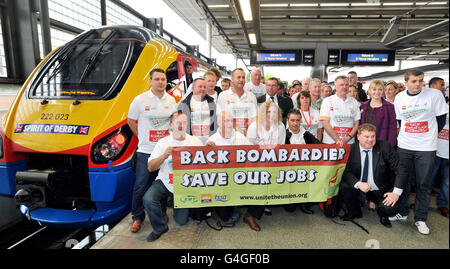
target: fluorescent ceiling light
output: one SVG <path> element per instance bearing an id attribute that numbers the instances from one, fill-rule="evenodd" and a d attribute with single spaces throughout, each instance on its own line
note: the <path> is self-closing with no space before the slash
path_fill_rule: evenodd
<path id="1" fill-rule="evenodd" d="M 247 21 L 251 21 L 253 20 L 251 7 L 250 2 L 250 0 L 239 0 L 240 7 L 243 15 L 244 20 Z"/>
<path id="2" fill-rule="evenodd" d="M 253 33 L 252 33 L 248 34 L 248 35 L 250 42 L 252 45 L 256 45 L 257 44 L 256 35 Z"/>
<path id="3" fill-rule="evenodd" d="M 260 4 L 261 7 L 287 7 L 290 5 L 288 4 Z"/>
<path id="4" fill-rule="evenodd" d="M 208 8 L 227 8 L 230 6 L 228 5 L 209 5 Z"/>
<path id="5" fill-rule="evenodd" d="M 443 5 L 447 4 L 447 2 L 416 2 L 416 5 Z"/>
<path id="6" fill-rule="evenodd" d="M 313 3 L 309 4 L 290 4 L 291 7 L 316 7 L 319 5 L 316 3 Z"/>
<path id="7" fill-rule="evenodd" d="M 351 6 L 379 6 L 382 4 L 378 3 L 351 3 Z"/>
<path id="8" fill-rule="evenodd" d="M 403 3 L 383 3 L 383 6 L 393 6 L 408 5 L 412 5 L 415 3 L 410 2 L 407 2 Z"/>
<path id="9" fill-rule="evenodd" d="M 320 6 L 325 7 L 332 7 L 345 6 L 349 6 L 349 3 L 324 3 L 320 4 Z"/>

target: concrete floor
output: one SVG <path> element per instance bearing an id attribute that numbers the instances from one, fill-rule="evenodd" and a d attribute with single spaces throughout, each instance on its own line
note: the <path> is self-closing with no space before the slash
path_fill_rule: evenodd
<path id="1" fill-rule="evenodd" d="M 392 223 L 392 228 L 386 228 L 379 223 L 379 219 L 376 213 L 363 209 L 363 218 L 355 221 L 369 230 L 368 234 L 351 222 L 343 222 L 337 218 L 333 219 L 326 218 L 318 206 L 312 206 L 316 214 L 308 215 L 298 210 L 293 213 L 288 213 L 282 208 L 274 207 L 272 216 L 265 216 L 258 222 L 261 227 L 260 233 L 253 231 L 240 219 L 233 228 L 225 228 L 220 231 L 211 230 L 204 222 L 199 225 L 196 221 L 190 220 L 186 226 L 179 226 L 174 223 L 171 210 L 169 212 L 169 232 L 153 243 L 146 242 L 146 237 L 153 230 L 147 218 L 140 232 L 133 234 L 129 231 L 131 216 L 127 216 L 104 237 L 91 248 L 96 249 L 232 249 L 363 249 L 367 248 L 394 249 L 449 249 L 449 219 L 441 216 L 435 206 L 435 198 L 433 197 L 427 223 L 431 231 L 429 235 L 421 235 L 414 225 L 412 210 L 407 221 Z M 245 208 L 237 208 L 239 212 L 244 213 Z"/>

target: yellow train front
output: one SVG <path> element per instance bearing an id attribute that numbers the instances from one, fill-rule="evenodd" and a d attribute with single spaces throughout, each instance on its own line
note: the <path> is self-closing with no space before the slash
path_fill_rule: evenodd
<path id="1" fill-rule="evenodd" d="M 0 195 L 14 197 L 23 214 L 43 225 L 68 228 L 89 227 L 101 225 L 119 220 L 130 212 L 132 194 L 135 178 L 132 162 L 137 145 L 137 140 L 126 123 L 129 106 L 136 95 L 150 89 L 149 71 L 157 67 L 168 71 L 172 81 L 176 82 L 184 75 L 183 63 L 188 56 L 181 53 L 169 43 L 146 28 L 129 26 L 117 26 L 94 29 L 83 33 L 70 42 L 51 53 L 39 64 L 27 80 L 0 125 Z"/>

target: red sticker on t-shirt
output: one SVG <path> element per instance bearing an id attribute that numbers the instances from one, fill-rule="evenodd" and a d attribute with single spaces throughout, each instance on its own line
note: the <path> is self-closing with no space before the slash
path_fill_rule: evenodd
<path id="1" fill-rule="evenodd" d="M 349 135 L 353 128 L 347 127 L 333 127 L 333 129 L 336 133 L 338 137 L 342 138 L 348 135 Z"/>
<path id="2" fill-rule="evenodd" d="M 167 130 L 150 130 L 149 133 L 149 141 L 152 142 L 157 142 L 161 139 L 169 135 L 169 131 Z"/>
<path id="3" fill-rule="evenodd" d="M 234 118 L 234 125 L 235 129 L 240 131 L 241 130 L 247 130 L 249 126 L 249 119 L 247 118 Z"/>
<path id="4" fill-rule="evenodd" d="M 449 140 L 449 129 L 444 129 L 439 133 L 438 138 L 444 140 Z"/>
<path id="5" fill-rule="evenodd" d="M 428 122 L 426 121 L 424 122 L 409 122 L 405 123 L 405 132 L 410 133 L 425 133 L 429 131 L 428 124 Z"/>

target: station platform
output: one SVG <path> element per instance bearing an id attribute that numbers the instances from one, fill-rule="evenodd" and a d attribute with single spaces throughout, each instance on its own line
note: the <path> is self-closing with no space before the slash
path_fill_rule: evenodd
<path id="1" fill-rule="evenodd" d="M 430 229 L 430 235 L 423 235 L 418 232 L 414 224 L 412 209 L 406 221 L 402 222 L 392 222 L 392 228 L 387 228 L 380 224 L 376 212 L 369 211 L 367 207 L 363 208 L 363 218 L 355 221 L 369 231 L 369 234 L 351 222 L 345 222 L 337 218 L 331 219 L 325 217 L 317 205 L 310 207 L 315 213 L 311 215 L 305 214 L 298 209 L 293 213 L 286 212 L 282 207 L 273 207 L 271 216 L 264 215 L 258 223 L 262 231 L 256 232 L 251 230 L 241 217 L 234 227 L 216 231 L 207 226 L 205 222 L 199 223 L 191 219 L 186 226 L 178 226 L 173 219 L 172 209 L 168 209 L 169 221 L 169 231 L 160 237 L 157 241 L 149 243 L 145 239 L 153 229 L 147 217 L 140 231 L 135 234 L 128 231 L 132 222 L 131 215 L 127 216 L 90 249 L 230 249 L 364 249 L 368 248 L 391 249 L 449 249 L 449 219 L 441 216 L 435 205 L 435 196 L 431 202 L 427 223 Z M 245 207 L 236 209 L 241 213 L 245 213 Z M 410 203 L 413 203 L 414 196 L 410 196 Z"/>

